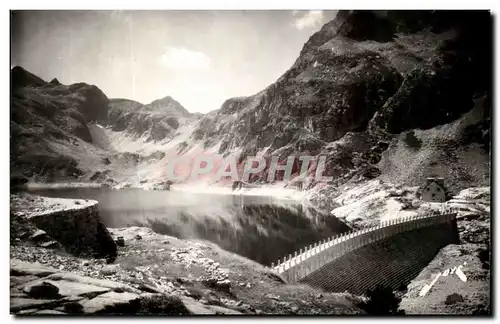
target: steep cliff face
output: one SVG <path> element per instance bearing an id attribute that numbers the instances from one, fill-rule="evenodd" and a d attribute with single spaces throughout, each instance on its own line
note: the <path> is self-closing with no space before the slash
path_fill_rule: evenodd
<path id="1" fill-rule="evenodd" d="M 228 99 L 218 111 L 205 115 L 192 135 L 193 139 L 203 141 L 206 148 L 218 145 L 220 154 L 239 151 L 245 156 L 259 153 L 282 156 L 305 153 L 327 155 L 327 173 L 336 177 L 349 178 L 357 174 L 371 178 L 381 174 L 376 166 L 394 135 L 413 129 L 430 129 L 451 123 L 473 108 L 473 99 L 490 94 L 491 42 L 491 17 L 489 12 L 411 11 L 384 12 L 362 11 L 340 11 L 335 19 L 326 24 L 307 41 L 293 66 L 273 84 L 253 96 Z M 488 116 L 481 123 L 488 124 Z"/>

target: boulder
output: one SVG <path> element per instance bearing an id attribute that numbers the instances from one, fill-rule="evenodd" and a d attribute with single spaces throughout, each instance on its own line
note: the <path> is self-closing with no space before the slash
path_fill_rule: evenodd
<path id="1" fill-rule="evenodd" d="M 446 296 L 445 304 L 447 305 L 451 305 L 459 302 L 463 302 L 464 300 L 463 296 L 459 294 L 455 293 L 451 294 Z"/>
<path id="2" fill-rule="evenodd" d="M 223 280 L 217 281 L 214 287 L 214 288 L 223 292 L 229 293 L 231 289 L 231 281 L 227 279 Z"/>
<path id="3" fill-rule="evenodd" d="M 76 302 L 69 302 L 65 304 L 64 304 L 63 308 L 66 313 L 73 314 L 80 314 L 84 312 L 84 308 L 81 303 L 74 301 Z"/>
<path id="4" fill-rule="evenodd" d="M 190 313 L 182 301 L 179 297 L 174 295 L 156 294 L 149 294 L 145 296 L 143 294 L 140 301 L 141 303 L 141 309 L 139 314 L 170 315 L 189 315 Z"/>
<path id="5" fill-rule="evenodd" d="M 164 292 L 152 286 L 147 284 L 141 283 L 137 288 L 142 291 L 150 293 L 162 294 Z"/>
<path id="6" fill-rule="evenodd" d="M 59 288 L 51 283 L 47 281 L 36 283 L 31 285 L 25 286 L 23 290 L 27 295 L 33 298 L 54 299 L 62 297 L 59 293 Z"/>
<path id="7" fill-rule="evenodd" d="M 84 283 L 62 280 L 59 281 L 49 280 L 44 281 L 47 282 L 58 288 L 59 294 L 66 297 L 75 296 L 80 296 L 84 297 L 95 296 L 110 291 L 110 288 L 98 286 L 93 285 Z"/>
<path id="8" fill-rule="evenodd" d="M 273 300 L 279 301 L 280 299 L 281 298 L 277 295 L 271 294 L 266 294 L 265 297 Z"/>
<path id="9" fill-rule="evenodd" d="M 220 299 L 213 291 L 206 289 L 205 289 L 202 296 L 205 301 L 205 304 L 210 305 L 223 305 L 223 304 Z"/>
<path id="10" fill-rule="evenodd" d="M 109 292 L 91 299 L 82 303 L 83 308 L 85 313 L 91 314 L 100 313 L 108 313 L 131 314 L 135 313 L 140 307 L 140 302 L 139 295 L 125 292 L 121 293 L 113 292 Z"/>

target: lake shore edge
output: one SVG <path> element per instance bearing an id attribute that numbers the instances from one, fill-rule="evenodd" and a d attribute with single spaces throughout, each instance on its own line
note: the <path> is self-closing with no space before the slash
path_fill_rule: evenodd
<path id="1" fill-rule="evenodd" d="M 262 265 L 243 257 L 221 249 L 216 245 L 207 241 L 191 240 L 182 240 L 171 236 L 158 234 L 145 227 L 107 228 L 115 240 L 121 236 L 125 242 L 124 246 L 119 246 L 116 260 L 108 265 L 107 260 L 71 255 L 60 247 L 47 248 L 39 245 L 31 239 L 38 229 L 31 227 L 31 232 L 24 227 L 11 233 L 11 263 L 19 261 L 53 267 L 58 271 L 85 277 L 116 282 L 138 289 L 145 285 L 153 288 L 161 295 L 179 297 L 193 314 L 211 313 L 272 314 L 349 314 L 361 314 L 365 312 L 356 305 L 363 299 L 349 294 L 335 294 L 325 293 L 305 285 L 288 285 Z M 35 198 L 31 194 L 11 195 L 11 228 L 21 225 L 13 223 L 12 214 L 26 220 L 30 214 L 48 212 L 69 206 L 53 206 L 62 200 L 54 198 Z M 78 199 L 69 199 L 65 203 L 78 202 Z"/>

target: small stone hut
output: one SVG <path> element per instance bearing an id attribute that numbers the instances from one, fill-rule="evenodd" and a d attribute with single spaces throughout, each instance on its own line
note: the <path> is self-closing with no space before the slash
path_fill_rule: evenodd
<path id="1" fill-rule="evenodd" d="M 425 184 L 421 188 L 421 200 L 431 202 L 445 202 L 447 195 L 447 190 L 444 184 L 444 178 L 427 178 Z"/>

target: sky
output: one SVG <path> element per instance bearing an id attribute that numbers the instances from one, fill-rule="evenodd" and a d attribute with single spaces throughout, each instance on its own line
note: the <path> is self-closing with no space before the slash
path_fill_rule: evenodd
<path id="1" fill-rule="evenodd" d="M 334 11 L 243 11 L 11 11 L 11 66 L 19 65 L 47 81 L 55 77 L 63 84 L 82 82 L 96 85 L 110 98 L 125 98 L 135 100 L 145 104 L 168 95 L 179 101 L 188 111 L 205 113 L 219 108 L 227 98 L 256 94 L 278 79 L 295 61 L 308 38 L 336 15 Z"/>

